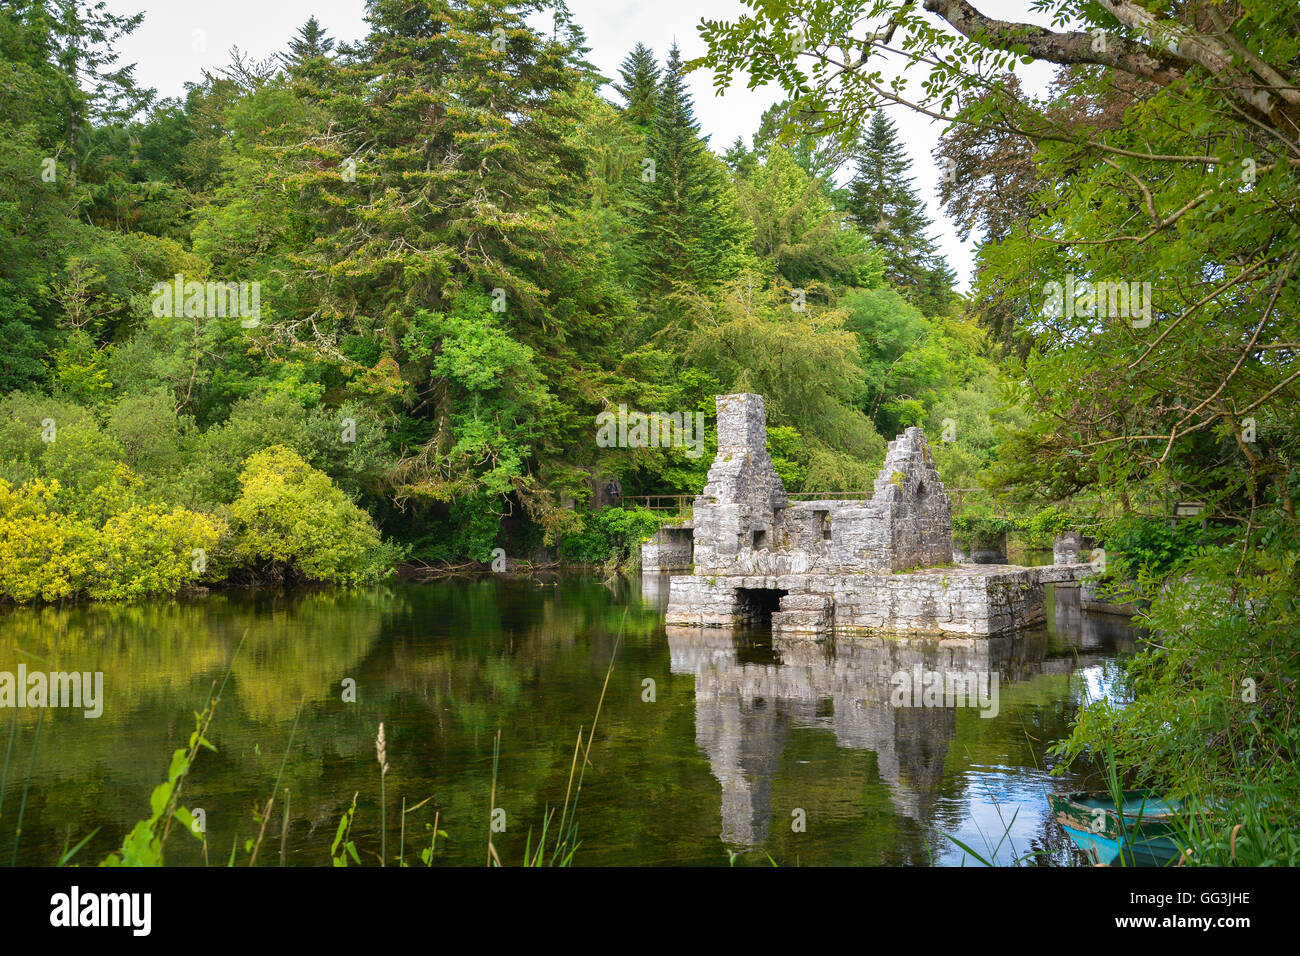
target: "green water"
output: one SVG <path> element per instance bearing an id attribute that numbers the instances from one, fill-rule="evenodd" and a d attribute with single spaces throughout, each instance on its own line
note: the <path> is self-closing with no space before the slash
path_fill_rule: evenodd
<path id="1" fill-rule="evenodd" d="M 1046 792 L 1070 790 L 1077 781 L 1049 777 L 1048 745 L 1063 735 L 1082 700 L 1104 692 L 1135 638 L 1123 619 L 1080 613 L 1075 590 L 1049 595 L 1048 626 L 1018 638 L 990 642 L 776 641 L 763 632 L 676 631 L 663 626 L 666 580 L 633 578 L 611 587 L 584 576 L 541 582 L 496 579 L 397 584 L 359 592 L 223 593 L 186 603 L 0 611 L 0 668 L 103 672 L 103 715 L 93 720 L 66 708 L 0 709 L 0 757 L 10 762 L 0 815 L 0 864 L 9 863 L 25 781 L 30 777 L 18 863 L 51 864 L 63 846 L 99 829 L 77 859 L 84 864 L 100 860 L 148 810 L 148 797 L 244 639 L 209 735 L 218 752 L 201 754 L 185 788 L 185 804 L 205 811 L 207 860 L 219 865 L 258 831 L 253 808 L 266 802 L 280 768 L 291 795 L 286 864 L 325 865 L 340 816 L 358 793 L 354 837 L 367 865 L 378 863 L 380 799 L 374 736 L 384 721 L 390 770 L 386 782 L 390 866 L 399 851 L 402 803 L 430 802 L 405 817 L 408 858 L 423 844 L 435 810 L 448 838 L 439 842 L 437 863 L 481 865 L 486 856 L 494 735 L 502 733 L 495 805 L 505 811 L 505 830 L 494 841 L 505 864 L 520 862 L 527 832 L 564 798 L 577 733 L 591 724 L 611 657 L 618 649 L 581 796 L 577 864 L 727 864 L 731 851 L 740 863 L 891 865 L 960 864 L 963 856 L 945 832 L 985 853 L 1012 823 L 998 861 L 1033 851 L 1061 863 L 1070 851 L 1047 815 Z M 980 707 L 894 706 L 892 675 L 917 669 L 998 673 L 997 717 L 980 717 Z M 204 845 L 186 833 L 171 834 L 168 863 L 203 865 Z M 279 864 L 282 796 L 268 828 L 258 865 Z M 355 681 L 356 700 L 344 701 L 347 681 Z"/>

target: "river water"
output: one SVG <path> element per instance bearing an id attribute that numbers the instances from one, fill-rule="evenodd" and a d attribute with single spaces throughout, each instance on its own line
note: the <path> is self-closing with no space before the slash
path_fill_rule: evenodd
<path id="1" fill-rule="evenodd" d="M 484 863 L 491 805 L 499 809 L 494 844 L 504 864 L 518 864 L 549 809 L 563 805 L 576 741 L 604 698 L 577 809 L 577 865 L 974 865 L 956 841 L 1001 864 L 1069 862 L 1073 851 L 1047 815 L 1046 794 L 1077 788 L 1082 781 L 1051 776 L 1050 744 L 1064 736 L 1081 703 L 1105 693 L 1139 637 L 1124 618 L 1081 611 L 1076 589 L 1049 589 L 1047 625 L 1012 639 L 928 641 L 842 636 L 830 641 L 774 640 L 769 632 L 665 629 L 666 578 L 646 575 L 607 585 L 584 575 L 537 581 L 498 578 L 393 584 L 359 591 L 224 592 L 185 602 L 0 611 L 0 672 L 49 670 L 103 673 L 102 715 L 93 719 L 72 708 L 0 708 L 0 761 L 7 760 L 0 809 L 0 865 L 11 862 L 20 807 L 19 864 L 53 864 L 63 848 L 96 831 L 74 862 L 96 864 L 148 812 L 149 798 L 215 687 L 230 673 L 208 734 L 217 752 L 202 752 L 184 787 L 184 804 L 203 811 L 205 840 L 174 829 L 167 846 L 168 864 L 223 865 L 262 829 L 254 814 L 281 782 L 257 865 L 279 865 L 285 787 L 290 791 L 284 863 L 326 866 L 341 814 L 358 798 L 353 837 L 366 866 L 379 863 L 381 796 L 374 738 L 383 721 L 389 770 L 384 785 L 387 857 L 417 865 L 436 811 L 440 831 L 434 865 Z M 927 700 L 921 688 L 933 674 L 969 675 L 986 693 L 981 702 Z M 493 798 L 493 750 L 500 737 Z"/>

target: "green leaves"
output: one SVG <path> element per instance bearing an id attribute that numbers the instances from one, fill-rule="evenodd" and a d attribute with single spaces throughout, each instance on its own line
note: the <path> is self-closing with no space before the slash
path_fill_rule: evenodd
<path id="1" fill-rule="evenodd" d="M 356 809 L 357 794 L 354 794 L 351 804 L 341 817 L 330 851 L 333 866 L 347 868 L 349 858 L 358 865 L 362 864 L 354 842 L 350 838 L 352 824 Z"/>
<path id="2" fill-rule="evenodd" d="M 179 749 L 174 752 L 169 768 L 167 780 L 155 787 L 150 796 L 151 816 L 136 823 L 124 839 L 120 850 L 110 854 L 99 865 L 106 867 L 135 866 L 162 866 L 164 862 L 164 849 L 173 819 L 198 840 L 204 839 L 191 810 L 177 805 L 183 783 L 191 768 L 194 756 L 200 743 L 216 751 L 204 738 L 204 732 L 210 721 L 215 704 L 210 703 L 204 711 L 195 714 L 195 731 L 191 734 L 189 750 Z M 77 848 L 85 844 L 84 838 Z M 65 860 L 72 854 L 65 854 Z"/>
<path id="3" fill-rule="evenodd" d="M 250 456 L 240 476 L 241 492 L 231 506 L 235 538 L 231 552 L 236 562 L 259 568 L 262 573 L 295 575 L 306 580 L 352 584 L 378 579 L 391 569 L 395 556 L 393 549 L 383 543 L 368 514 L 358 507 L 325 476 L 286 446 L 276 445 Z"/>
<path id="4" fill-rule="evenodd" d="M 722 165 L 708 150 L 700 135 L 691 100 L 683 79 L 684 69 L 676 45 L 671 48 L 659 97 L 654 123 L 646 141 L 648 165 L 630 188 L 631 219 L 639 261 L 636 270 L 637 286 L 651 305 L 679 283 L 706 289 L 734 276 L 744 266 L 750 237 L 748 223 L 739 216 L 734 189 Z"/>

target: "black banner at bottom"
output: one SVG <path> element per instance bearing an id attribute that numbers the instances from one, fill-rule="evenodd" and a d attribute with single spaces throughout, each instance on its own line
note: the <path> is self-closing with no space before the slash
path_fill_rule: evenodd
<path id="1" fill-rule="evenodd" d="M 1192 932 L 1220 943 L 1263 928 L 1277 934 L 1295 914 L 1283 912 L 1298 880 L 1294 870 L 1192 869 L 778 869 L 582 869 L 524 875 L 489 869 L 267 869 L 244 871 L 213 869 L 131 870 L 82 868 L 9 870 L 0 875 L 0 916 L 11 941 L 32 936 L 75 937 L 80 947 L 101 940 L 107 945 L 286 936 L 296 941 L 368 942 L 425 927 L 436 933 L 483 932 L 489 946 L 514 937 L 537 940 L 562 931 L 637 930 L 638 937 L 672 933 L 675 923 L 719 919 L 720 936 L 767 934 L 778 916 L 789 931 L 821 936 L 826 918 L 866 920 L 884 929 L 897 920 L 900 931 L 926 926 L 974 941 L 983 932 L 1065 931 L 1091 941 L 1097 934 L 1182 939 Z"/>

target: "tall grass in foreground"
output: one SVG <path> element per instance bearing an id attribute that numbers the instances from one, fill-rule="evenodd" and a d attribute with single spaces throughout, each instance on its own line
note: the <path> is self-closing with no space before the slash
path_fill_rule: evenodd
<path id="1" fill-rule="evenodd" d="M 247 635 L 245 631 L 232 657 L 220 686 L 214 685 L 204 709 L 195 714 L 195 729 L 190 736 L 188 746 L 174 751 L 166 781 L 155 788 L 150 798 L 151 816 L 138 822 L 123 841 L 122 847 L 103 860 L 101 866 L 162 866 L 173 820 L 179 820 L 187 831 L 203 842 L 206 850 L 206 838 L 190 810 L 179 804 L 184 784 L 200 749 L 205 748 L 215 752 L 216 748 L 205 737 Z"/>
<path id="2" fill-rule="evenodd" d="M 1186 865 L 1225 866 L 1300 866 L 1300 836 L 1296 807 L 1300 805 L 1300 781 L 1294 766 L 1265 758 L 1264 752 L 1300 752 L 1300 725 L 1260 717 L 1252 727 L 1254 734 L 1239 731 L 1230 743 L 1241 765 L 1229 788 L 1209 780 L 1197 779 L 1190 788 L 1196 794 L 1219 794 L 1207 797 L 1195 795 L 1184 801 L 1185 810 L 1176 821 Z"/>
<path id="3" fill-rule="evenodd" d="M 590 764 L 590 751 L 623 639 L 629 609 L 625 606 L 590 729 L 584 737 L 584 728 L 579 727 L 570 769 L 564 802 L 549 855 L 547 848 L 554 808 L 545 808 L 538 843 L 533 847 L 531 826 L 527 834 L 523 865 L 529 867 L 552 866 L 570 866 L 580 844 L 577 820 L 577 813 L 586 769 Z M 494 751 L 492 792 L 494 801 L 498 770 L 500 730 L 498 730 Z M 489 819 L 489 865 L 502 865 L 491 841 L 491 809 Z"/>

